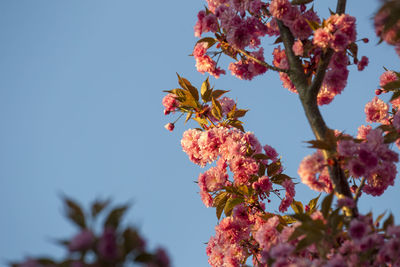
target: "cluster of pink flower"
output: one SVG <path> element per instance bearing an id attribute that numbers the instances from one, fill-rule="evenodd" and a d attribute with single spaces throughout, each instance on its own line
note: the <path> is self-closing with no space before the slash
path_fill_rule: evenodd
<path id="1" fill-rule="evenodd" d="M 267 67 L 264 66 L 252 60 L 248 59 L 243 60 L 243 59 L 234 63 L 230 63 L 229 67 L 229 71 L 230 69 L 232 74 L 233 75 L 241 79 L 247 80 L 251 80 L 252 79 L 256 76 L 264 73 L 267 71 Z M 257 51 L 249 53 L 259 60 L 264 61 L 264 57 L 263 48 L 261 48 Z"/>
<path id="2" fill-rule="evenodd" d="M 171 94 L 168 94 L 163 98 L 162 103 L 164 107 L 164 115 L 167 115 L 171 113 L 172 112 L 176 111 L 177 107 L 179 107 L 180 102 L 176 99 L 175 95 Z"/>
<path id="3" fill-rule="evenodd" d="M 302 183 L 308 186 L 313 190 L 321 192 L 322 191 L 329 193 L 332 192 L 333 188 L 328 171 L 327 163 L 321 151 L 317 150 L 315 153 L 304 158 L 300 164 L 298 171 L 298 173 L 301 179 Z"/>
<path id="4" fill-rule="evenodd" d="M 349 15 L 345 14 L 340 15 L 336 14 L 332 14 L 324 23 L 323 27 L 317 29 L 314 34 L 313 44 L 319 47 L 324 48 L 330 48 L 337 52 L 344 52 L 347 48 L 349 44 L 355 42 L 356 38 L 355 22 L 355 18 Z"/>
<path id="5" fill-rule="evenodd" d="M 210 73 L 212 75 L 217 78 L 222 74 L 225 74 L 225 70 L 223 70 L 218 67 L 217 68 L 217 64 L 208 54 L 207 56 L 208 44 L 207 42 L 199 42 L 195 47 L 193 53 L 193 55 L 196 61 L 196 67 L 199 72 L 204 74 L 206 72 Z"/>
<path id="6" fill-rule="evenodd" d="M 375 15 L 374 22 L 375 30 L 376 34 L 389 44 L 395 46 L 395 50 L 400 57 L 400 39 L 398 34 L 400 30 L 400 20 L 398 20 L 398 15 L 395 13 L 398 12 L 398 2 L 394 1 L 386 1 L 389 5 L 383 8 Z M 397 8 L 390 7 L 391 3 L 397 5 Z M 387 24 L 394 24 L 389 27 L 384 26 Z"/>
<path id="7" fill-rule="evenodd" d="M 198 165 L 203 166 L 214 161 L 220 156 L 216 167 L 212 167 L 204 173 L 200 174 L 198 180 L 200 188 L 200 194 L 204 204 L 208 207 L 213 206 L 213 200 L 210 192 L 213 193 L 220 190 L 224 187 L 232 184 L 228 179 L 227 169 L 228 165 L 233 175 L 234 185 L 245 185 L 253 187 L 261 197 L 268 194 L 272 189 L 272 185 L 267 176 L 263 176 L 254 181 L 251 179 L 258 174 L 260 164 L 267 165 L 278 160 L 276 151 L 269 146 L 264 146 L 268 160 L 257 161 L 252 155 L 262 153 L 262 148 L 254 134 L 249 132 L 244 133 L 236 129 L 230 129 L 223 127 L 210 129 L 206 131 L 202 131 L 195 129 L 190 129 L 185 132 L 181 141 L 183 151 L 187 153 L 191 161 Z M 279 208 L 282 212 L 286 211 L 292 202 L 295 194 L 293 183 L 290 179 L 283 181 L 282 185 L 286 192 Z"/>
<path id="8" fill-rule="evenodd" d="M 338 154 L 345 159 L 345 164 L 344 168 L 348 170 L 350 175 L 355 178 L 366 177 L 366 182 L 363 191 L 374 196 L 379 196 L 386 190 L 388 186 L 393 185 L 397 172 L 395 163 L 399 160 L 398 154 L 391 150 L 388 145 L 384 143 L 383 132 L 379 129 L 371 129 L 366 135 L 365 141 L 360 143 L 356 143 L 352 140 L 341 140 L 338 144 Z"/>

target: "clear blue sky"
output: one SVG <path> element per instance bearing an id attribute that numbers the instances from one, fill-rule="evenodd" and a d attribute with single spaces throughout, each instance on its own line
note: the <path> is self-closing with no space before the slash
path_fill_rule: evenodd
<path id="1" fill-rule="evenodd" d="M 152 247 L 159 244 L 168 248 L 174 267 L 196 267 L 207 266 L 204 244 L 214 232 L 217 221 L 213 209 L 206 209 L 201 202 L 194 181 L 202 170 L 192 164 L 181 150 L 180 138 L 185 128 L 179 123 L 173 133 L 167 132 L 162 126 L 170 121 L 162 114 L 162 91 L 177 87 L 175 71 L 198 85 L 207 77 L 196 72 L 193 58 L 188 56 L 196 40 L 192 34 L 198 10 L 205 6 L 205 1 L 70 0 L 66 1 L 40 0 L 0 1 L 0 3 L 0 260 L 0 267 L 6 260 L 46 254 L 62 255 L 62 250 L 49 241 L 53 238 L 63 238 L 75 233 L 75 229 L 63 218 L 59 194 L 63 192 L 85 204 L 100 196 L 111 197 L 118 203 L 129 201 L 134 203 L 126 221 L 140 228 Z M 262 144 L 272 145 L 282 155 L 287 174 L 297 178 L 297 168 L 303 157 L 313 152 L 302 141 L 313 139 L 296 95 L 282 88 L 277 74 L 270 71 L 251 82 L 237 80 L 229 75 L 210 82 L 218 88 L 232 90 L 229 96 L 238 100 L 239 106 L 250 109 L 246 121 L 246 129 L 255 132 Z M 353 134 L 365 119 L 363 111 L 365 103 L 373 98 L 383 66 L 399 70 L 399 59 L 391 47 L 384 45 L 377 46 L 370 18 L 379 2 L 375 1 L 349 1 L 348 11 L 358 17 L 359 38 L 368 37 L 372 42 L 359 48 L 361 55 L 370 55 L 371 66 L 361 73 L 352 68 L 348 87 L 332 104 L 321 109 L 329 126 Z M 399 180 L 383 197 L 361 199 L 362 211 L 390 209 L 399 216 Z M 317 195 L 302 186 L 297 186 L 298 199 L 305 201 Z M 327 3 L 334 9 L 334 1 L 316 1 L 316 10 Z M 272 40 L 267 40 L 264 46 L 268 55 L 272 50 Z M 329 11 L 325 8 L 320 13 L 327 17 Z"/>

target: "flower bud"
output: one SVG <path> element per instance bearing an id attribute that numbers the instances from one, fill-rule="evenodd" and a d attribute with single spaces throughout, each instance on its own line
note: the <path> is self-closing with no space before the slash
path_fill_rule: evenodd
<path id="1" fill-rule="evenodd" d="M 165 128 L 166 129 L 171 132 L 174 130 L 174 124 L 173 123 L 169 123 L 164 126 Z"/>
<path id="2" fill-rule="evenodd" d="M 73 237 L 68 246 L 68 248 L 70 252 L 79 251 L 83 251 L 89 249 L 92 245 L 94 241 L 95 238 L 93 234 L 90 230 L 86 229 L 85 229 Z"/>

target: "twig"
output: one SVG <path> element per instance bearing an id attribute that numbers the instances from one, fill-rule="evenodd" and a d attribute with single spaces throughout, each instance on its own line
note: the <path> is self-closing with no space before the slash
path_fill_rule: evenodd
<path id="1" fill-rule="evenodd" d="M 361 194 L 361 191 L 365 184 L 366 180 L 365 176 L 364 176 L 361 181 L 359 186 L 356 191 L 354 198 L 354 204 L 356 205 Z"/>
<path id="2" fill-rule="evenodd" d="M 292 49 L 294 38 L 289 29 L 284 25 L 282 21 L 277 20 L 278 25 L 288 61 L 290 67 L 289 76 L 292 82 L 295 86 L 299 94 L 302 105 L 311 128 L 314 134 L 318 140 L 324 140 L 330 130 L 327 126 L 320 112 L 317 102 L 317 96 L 323 81 L 328 65 L 333 54 L 333 50 L 328 50 L 321 58 L 316 74 L 312 83 L 309 85 L 300 59 L 296 57 Z M 334 165 L 329 167 L 329 174 L 336 193 L 340 197 L 353 197 L 346 177 L 339 163 L 336 160 Z M 338 0 L 336 12 L 339 14 L 345 13 L 346 0 Z M 325 159 L 335 157 L 335 151 L 331 151 L 323 150 L 323 152 Z M 358 214 L 357 206 L 345 214 L 348 216 L 354 216 Z"/>
<path id="3" fill-rule="evenodd" d="M 233 48 L 237 51 L 241 53 L 247 57 L 248 58 L 249 58 L 257 63 L 266 67 L 269 69 L 280 72 L 288 73 L 290 71 L 286 69 L 282 69 L 271 65 L 261 60 L 260 60 L 248 53 L 244 50 L 236 48 Z"/>

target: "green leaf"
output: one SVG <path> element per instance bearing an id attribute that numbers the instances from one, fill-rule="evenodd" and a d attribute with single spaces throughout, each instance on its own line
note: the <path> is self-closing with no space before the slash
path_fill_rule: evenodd
<path id="1" fill-rule="evenodd" d="M 199 123 L 200 126 L 202 127 L 206 125 L 208 125 L 208 121 L 206 119 L 198 117 L 196 117 L 192 119 Z"/>
<path id="2" fill-rule="evenodd" d="M 179 81 L 180 86 L 188 91 L 195 101 L 198 101 L 199 99 L 199 97 L 198 90 L 193 86 L 191 84 L 188 80 L 184 78 L 179 76 L 179 74 L 177 74 L 178 78 L 178 83 Z"/>
<path id="3" fill-rule="evenodd" d="M 123 216 L 129 207 L 129 205 L 120 205 L 113 209 L 106 218 L 104 224 L 105 227 L 111 227 L 115 229 L 117 229 Z"/>
<path id="4" fill-rule="evenodd" d="M 266 167 L 263 163 L 259 163 L 259 167 L 258 174 L 260 177 L 265 175 Z"/>
<path id="5" fill-rule="evenodd" d="M 318 196 L 318 197 L 315 198 L 309 201 L 308 205 L 309 209 L 308 213 L 310 214 L 314 212 L 316 209 L 317 203 L 321 195 L 320 193 Z"/>
<path id="6" fill-rule="evenodd" d="M 388 227 L 393 225 L 394 223 L 394 218 L 392 214 L 390 214 L 388 218 L 384 221 L 383 225 L 383 229 L 386 231 Z"/>
<path id="7" fill-rule="evenodd" d="M 396 131 L 392 131 L 394 132 L 390 132 L 384 136 L 384 143 L 392 143 L 396 141 L 399 137 L 399 133 Z"/>
<path id="8" fill-rule="evenodd" d="M 228 124 L 242 131 L 242 132 L 246 132 L 245 131 L 242 125 L 242 122 L 238 120 L 233 120 L 228 123 Z"/>
<path id="9" fill-rule="evenodd" d="M 222 108 L 219 102 L 213 97 L 212 98 L 212 109 L 211 111 L 215 118 L 216 117 L 217 119 L 221 119 L 222 117 Z"/>
<path id="10" fill-rule="evenodd" d="M 321 25 L 320 25 L 315 21 L 307 20 L 306 18 L 306 21 L 312 30 L 314 31 L 321 27 Z"/>
<path id="11" fill-rule="evenodd" d="M 218 219 L 219 220 L 221 216 L 227 201 L 229 197 L 229 194 L 226 192 L 221 192 L 214 198 L 213 202 L 213 206 L 216 207 L 216 215 Z"/>
<path id="12" fill-rule="evenodd" d="M 203 101 L 208 102 L 211 100 L 211 96 L 212 90 L 210 88 L 209 78 L 207 76 L 207 79 L 202 83 L 201 90 L 201 96 L 203 100 Z"/>
<path id="13" fill-rule="evenodd" d="M 290 216 L 298 221 L 303 222 L 301 223 L 309 222 L 313 222 L 313 221 L 310 216 L 310 215 L 303 213 L 298 213 L 294 214 L 290 215 Z M 304 225 L 303 226 L 304 228 Z"/>
<path id="14" fill-rule="evenodd" d="M 400 97 L 400 91 L 395 91 L 392 96 L 390 100 L 391 101 L 392 101 Z"/>
<path id="15" fill-rule="evenodd" d="M 382 220 L 386 213 L 386 211 L 384 212 L 378 216 L 376 220 L 375 221 L 375 225 L 378 226 L 381 220 Z"/>
<path id="16" fill-rule="evenodd" d="M 206 49 L 208 49 L 214 45 L 217 41 L 215 38 L 210 37 L 207 37 L 203 38 L 197 41 L 196 44 L 203 42 L 206 42 L 208 44 L 208 48 Z"/>
<path id="17" fill-rule="evenodd" d="M 193 113 L 191 110 L 189 113 L 188 111 L 184 124 L 185 124 L 189 121 L 193 114 Z"/>
<path id="18" fill-rule="evenodd" d="M 233 118 L 239 118 L 245 116 L 245 115 L 248 111 L 249 110 L 239 109 L 235 111 L 233 115 Z"/>
<path id="19" fill-rule="evenodd" d="M 272 176 L 278 171 L 281 169 L 281 165 L 280 161 L 275 161 L 277 162 L 272 163 L 267 166 L 267 172 L 268 176 Z"/>
<path id="20" fill-rule="evenodd" d="M 124 241 L 123 246 L 125 254 L 126 255 L 128 254 L 135 249 L 141 246 L 141 242 L 142 242 L 140 237 L 136 230 L 133 229 L 128 227 L 123 233 L 123 239 Z"/>
<path id="21" fill-rule="evenodd" d="M 230 91 L 228 90 L 214 90 L 212 93 L 212 98 L 217 99 L 223 95 L 224 94 Z"/>
<path id="22" fill-rule="evenodd" d="M 388 91 L 392 91 L 396 89 L 399 89 L 400 87 L 400 80 L 398 80 L 390 82 L 383 86 L 383 90 L 384 89 Z"/>
<path id="23" fill-rule="evenodd" d="M 91 214 L 93 218 L 94 218 L 106 208 L 110 203 L 111 202 L 110 199 L 106 199 L 108 200 L 96 200 L 91 206 Z"/>
<path id="24" fill-rule="evenodd" d="M 327 195 L 322 202 L 321 207 L 321 211 L 325 219 L 326 218 L 327 218 L 333 199 L 333 193 Z"/>
<path id="25" fill-rule="evenodd" d="M 304 211 L 303 204 L 301 202 L 294 200 L 293 201 L 291 205 L 291 206 L 293 210 L 296 214 L 300 214 L 304 213 Z"/>
<path id="26" fill-rule="evenodd" d="M 154 255 L 146 252 L 143 252 L 136 256 L 137 257 L 133 260 L 136 262 L 144 263 L 152 261 L 154 256 L 152 256 Z"/>
<path id="27" fill-rule="evenodd" d="M 226 216 L 230 216 L 231 215 L 234 208 L 236 206 L 244 202 L 244 199 L 240 197 L 236 198 L 234 198 L 230 197 L 226 203 L 224 210 L 224 212 Z"/>
<path id="28" fill-rule="evenodd" d="M 86 223 L 84 214 L 82 210 L 78 204 L 71 199 L 65 196 L 64 195 L 63 200 L 65 205 L 66 211 L 66 216 L 75 224 L 81 228 L 86 228 Z"/>
<path id="29" fill-rule="evenodd" d="M 276 175 L 272 177 L 271 176 L 271 181 L 272 183 L 281 185 L 285 180 L 291 179 L 292 178 L 285 174 L 278 174 Z"/>
<path id="30" fill-rule="evenodd" d="M 355 43 L 351 43 L 349 46 L 349 50 L 354 58 L 357 58 L 358 54 L 358 45 Z"/>

